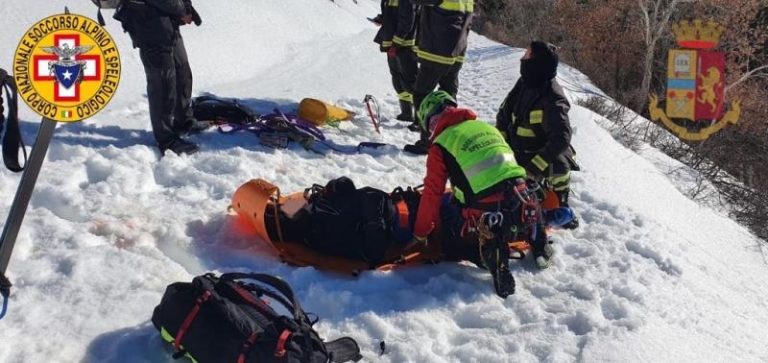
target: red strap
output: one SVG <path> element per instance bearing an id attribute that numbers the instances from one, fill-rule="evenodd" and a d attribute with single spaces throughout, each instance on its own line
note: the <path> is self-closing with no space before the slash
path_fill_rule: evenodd
<path id="1" fill-rule="evenodd" d="M 495 193 L 491 195 L 481 199 L 476 203 L 494 203 L 503 201 L 506 199 L 504 193 L 500 192 L 499 193 Z"/>
<path id="2" fill-rule="evenodd" d="M 407 204 L 404 200 L 400 200 L 394 205 L 397 209 L 399 220 L 399 224 L 400 228 L 409 228 L 409 212 Z"/>
<path id="3" fill-rule="evenodd" d="M 475 233 L 477 226 L 477 219 L 481 216 L 484 211 L 479 209 L 471 208 L 468 207 L 461 210 L 462 219 L 464 220 L 460 232 L 460 237 L 464 238 L 471 233 Z"/>
<path id="4" fill-rule="evenodd" d="M 269 310 L 266 302 L 253 296 L 250 292 L 244 289 L 235 283 L 234 282 L 232 286 L 235 291 L 240 296 L 255 308 L 259 310 L 264 314 L 270 317 L 274 317 L 275 313 Z"/>
<path id="5" fill-rule="evenodd" d="M 212 295 L 210 291 L 206 290 L 196 301 L 195 305 L 188 314 L 182 324 L 174 339 L 174 348 L 177 352 L 180 351 L 181 343 L 189 327 L 198 314 L 202 304 L 209 300 Z"/>
<path id="6" fill-rule="evenodd" d="M 254 344 L 258 337 L 258 333 L 254 331 L 251 335 L 243 344 L 242 346 L 240 355 L 239 355 L 237 363 L 245 363 L 246 355 L 250 350 L 251 346 Z"/>
<path id="7" fill-rule="evenodd" d="M 276 346 L 275 357 L 281 358 L 286 354 L 285 345 L 287 341 L 293 333 L 286 329 L 281 334 L 279 338 Z"/>

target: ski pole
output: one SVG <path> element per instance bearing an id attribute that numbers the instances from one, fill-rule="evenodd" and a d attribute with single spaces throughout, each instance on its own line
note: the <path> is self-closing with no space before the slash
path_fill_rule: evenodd
<path id="1" fill-rule="evenodd" d="M 7 307 L 11 284 L 9 280 L 5 275 L 16 240 L 44 160 L 57 123 L 54 119 L 43 118 L 35 143 L 29 156 L 28 163 L 25 168 L 0 239 L 0 290 L 4 298 L 3 317 Z"/>

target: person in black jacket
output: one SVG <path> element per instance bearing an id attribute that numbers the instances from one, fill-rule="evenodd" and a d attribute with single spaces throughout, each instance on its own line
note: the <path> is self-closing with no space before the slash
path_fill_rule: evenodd
<path id="1" fill-rule="evenodd" d="M 414 88 L 414 108 L 418 110 L 422 100 L 438 86 L 440 90 L 444 91 L 456 98 L 459 86 L 458 76 L 463 64 L 468 42 L 468 37 L 473 16 L 474 6 L 474 0 L 411 0 L 415 4 L 421 6 L 420 17 L 416 44 L 419 67 Z M 428 131 L 420 129 L 419 119 L 415 121 L 409 129 L 421 132 L 420 140 L 414 144 L 405 146 L 404 150 L 416 154 L 426 154 L 428 149 Z"/>
<path id="2" fill-rule="evenodd" d="M 124 29 L 130 34 L 134 47 L 140 49 L 140 57 L 145 68 L 150 117 L 155 138 L 163 155 L 168 149 L 178 154 L 191 154 L 198 150 L 198 145 L 180 138 L 184 133 L 202 131 L 208 124 L 199 122 L 194 118 L 191 106 L 191 96 L 193 79 L 184 43 L 178 27 L 195 22 L 198 26 L 202 21 L 189 0 L 125 0 L 115 14 L 115 19 L 121 21 Z"/>
<path id="3" fill-rule="evenodd" d="M 417 19 L 417 7 L 412 4 L 410 0 L 381 0 L 381 14 L 373 20 L 382 27 L 373 40 L 380 45 L 380 51 L 387 53 L 389 69 L 392 76 L 392 83 L 398 95 L 401 112 L 395 119 L 409 122 L 413 122 L 413 89 L 418 67 L 416 55 L 414 51 Z"/>
<path id="4" fill-rule="evenodd" d="M 526 168 L 529 174 L 543 181 L 557 193 L 562 206 L 568 207 L 568 198 L 570 190 L 570 169 L 579 170 L 574 158 L 575 154 L 570 144 L 572 132 L 568 115 L 570 107 L 562 88 L 555 78 L 559 61 L 556 46 L 538 41 L 533 41 L 521 61 L 521 77 L 503 102 L 497 115 L 496 127 L 504 134 L 515 155 L 517 162 Z M 562 227 L 572 229 L 578 228 L 578 219 L 574 218 L 571 222 Z"/>

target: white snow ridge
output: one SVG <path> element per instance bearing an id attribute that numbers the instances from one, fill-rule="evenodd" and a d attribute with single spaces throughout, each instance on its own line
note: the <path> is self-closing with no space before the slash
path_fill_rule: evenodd
<path id="1" fill-rule="evenodd" d="M 420 184 L 426 160 L 391 148 L 375 154 L 319 156 L 294 146 L 282 151 L 265 148 L 248 132 L 227 136 L 212 130 L 193 137 L 203 149 L 197 155 L 159 157 L 150 129 L 143 68 L 126 34 L 106 10 L 108 28 L 119 42 L 124 74 L 117 96 L 105 112 L 83 123 L 58 126 L 7 272 L 14 284 L 9 313 L 0 323 L 0 362 L 171 362 L 170 352 L 148 320 L 168 284 L 209 271 L 249 270 L 279 275 L 294 287 L 306 310 L 321 316 L 318 331 L 328 339 L 349 334 L 359 342 L 366 362 L 768 362 L 768 270 L 758 239 L 720 212 L 699 205 L 685 197 L 659 167 L 676 163 L 650 148 L 639 155 L 621 146 L 598 123 L 601 117 L 575 104 L 570 113 L 582 171 L 574 174 L 573 206 L 583 223 L 575 232 L 556 232 L 554 267 L 540 272 L 527 261 L 511 264 L 519 288 L 505 301 L 495 295 L 489 274 L 471 264 L 443 264 L 387 272 L 368 272 L 355 279 L 280 264 L 269 249 L 226 212 L 231 196 L 239 185 L 252 178 L 268 179 L 289 193 L 346 174 L 357 184 L 384 189 Z M 325 133 L 340 145 L 376 140 L 401 146 L 417 137 L 393 118 L 398 109 L 384 57 L 372 41 L 376 30 L 365 18 L 378 14 L 378 0 L 231 0 L 196 2 L 204 26 L 182 28 L 195 77 L 195 92 L 246 99 L 262 113 L 278 106 L 288 110 L 304 97 L 322 98 L 363 113 L 362 96 L 373 93 L 382 101 L 383 129 L 379 136 L 364 115 Z M 521 52 L 473 34 L 466 64 L 461 74 L 460 103 L 477 111 L 482 119 L 494 121 L 497 108 L 516 80 Z M 15 45 L 29 25 L 68 6 L 73 12 L 95 17 L 95 7 L 88 1 L 40 0 L 0 2 L 0 67 L 9 69 Z M 0 170 L 0 217 L 6 217 L 20 176 Z M 33 140 L 39 119 L 23 106 L 22 131 L 26 140 Z M 585 84 L 587 77 L 564 65 L 559 75 L 564 84 Z M 379 355 L 379 341 L 386 341 L 386 354 Z M 580 94 L 570 93 L 573 105 Z"/>

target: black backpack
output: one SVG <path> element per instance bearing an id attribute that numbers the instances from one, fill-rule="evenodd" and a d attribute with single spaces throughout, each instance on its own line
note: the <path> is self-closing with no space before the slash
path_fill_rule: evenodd
<path id="1" fill-rule="evenodd" d="M 301 307 L 288 284 L 281 279 L 270 275 L 247 273 L 228 273 L 218 277 L 210 273 L 195 277 L 191 283 L 176 282 L 168 286 L 160 304 L 154 310 L 152 321 L 162 338 L 173 345 L 176 359 L 186 356 L 196 362 L 227 362 L 238 363 L 253 362 L 318 363 L 354 361 L 361 359 L 357 343 L 352 338 L 342 338 L 325 343 L 311 327 L 317 320 L 311 320 Z M 279 305 L 289 312 L 290 316 L 282 315 L 275 310 Z"/>
<path id="2" fill-rule="evenodd" d="M 297 218 L 306 221 L 307 229 L 304 240 L 307 245 L 320 252 L 365 262 L 373 267 L 385 257 L 385 253 L 394 241 L 392 230 L 392 223 L 396 212 L 389 194 L 380 190 L 369 187 L 357 189 L 352 181 L 345 176 L 328 182 L 326 186 L 315 185 L 304 192 L 308 204 L 297 214 Z"/>
<path id="3" fill-rule="evenodd" d="M 203 121 L 212 121 L 220 123 L 237 124 L 250 124 L 255 122 L 259 116 L 249 108 L 235 99 L 226 99 L 208 95 L 204 95 L 195 98 L 192 103 L 194 117 L 198 120 Z"/>

